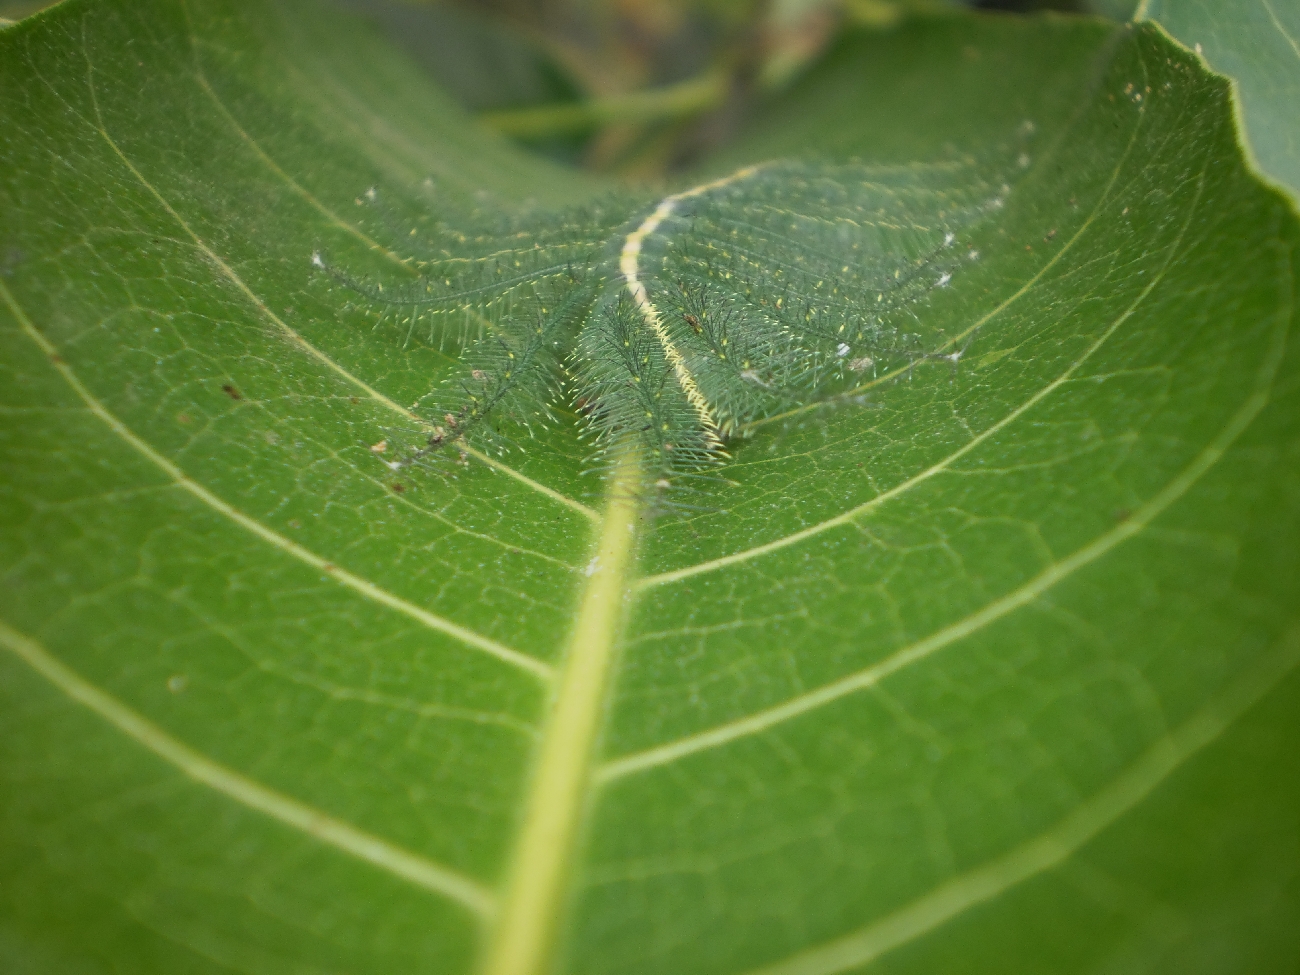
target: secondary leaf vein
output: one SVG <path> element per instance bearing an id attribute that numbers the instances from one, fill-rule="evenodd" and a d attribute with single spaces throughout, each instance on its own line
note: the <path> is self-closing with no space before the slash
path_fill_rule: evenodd
<path id="1" fill-rule="evenodd" d="M 193 780 L 316 839 L 412 883 L 456 901 L 482 919 L 491 916 L 495 909 L 494 896 L 476 881 L 261 784 L 201 754 L 104 691 L 92 685 L 27 636 L 0 621 L 0 644 L 67 695 Z"/>
<path id="2" fill-rule="evenodd" d="M 918 939 L 972 907 L 988 901 L 1011 888 L 1061 864 L 1102 831 L 1145 800 L 1170 775 L 1200 751 L 1209 746 L 1300 664 L 1300 632 L 1292 632 L 1277 649 L 1230 686 L 1218 699 L 1149 747 L 1134 764 L 1049 830 L 979 867 L 957 876 L 904 907 L 858 930 L 747 974 L 752 975 L 831 975 L 868 964 L 891 950 Z"/>
<path id="3" fill-rule="evenodd" d="M 0 281 L 0 295 L 17 319 L 21 328 L 50 358 L 51 363 L 90 411 L 123 440 L 162 471 L 179 487 L 232 521 L 284 552 L 315 568 L 367 598 L 393 609 L 424 625 L 447 635 L 544 680 L 549 679 L 552 671 L 548 665 L 415 605 L 346 570 L 272 530 L 234 507 L 189 477 L 169 460 L 140 438 L 90 393 L 66 362 L 62 361 L 53 345 L 37 330 L 5 284 Z"/>

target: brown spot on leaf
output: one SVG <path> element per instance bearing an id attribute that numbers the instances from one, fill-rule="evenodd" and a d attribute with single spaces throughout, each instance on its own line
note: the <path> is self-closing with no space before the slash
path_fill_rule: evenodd
<path id="1" fill-rule="evenodd" d="M 223 392 L 233 400 L 238 401 L 242 400 L 243 396 L 237 388 L 230 384 L 223 384 L 221 388 Z"/>

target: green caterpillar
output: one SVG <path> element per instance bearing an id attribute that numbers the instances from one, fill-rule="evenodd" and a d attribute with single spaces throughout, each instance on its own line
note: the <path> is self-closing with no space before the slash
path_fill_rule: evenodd
<path id="1" fill-rule="evenodd" d="M 648 477 L 661 484 L 726 460 L 727 446 L 757 421 L 811 403 L 848 395 L 869 375 L 938 355 L 956 361 L 961 352 L 927 346 L 915 324 L 926 296 L 953 283 L 978 254 L 964 243 L 967 233 L 1004 206 L 1013 173 L 1027 165 L 1022 144 L 1032 131 L 1027 122 L 1016 139 L 990 155 L 899 166 L 790 160 L 754 165 L 647 205 L 610 200 L 584 210 L 505 221 L 483 212 L 462 212 L 459 225 L 483 228 L 473 235 L 457 227 L 446 208 L 415 237 L 425 255 L 409 263 L 419 278 L 397 285 L 357 279 L 314 254 L 313 261 L 376 313 L 401 322 L 407 338 L 459 346 L 457 374 L 421 400 L 433 424 L 426 443 L 397 463 L 408 464 L 457 443 L 489 438 L 500 428 L 554 420 L 553 406 L 566 403 L 582 417 L 598 457 L 634 449 Z"/>

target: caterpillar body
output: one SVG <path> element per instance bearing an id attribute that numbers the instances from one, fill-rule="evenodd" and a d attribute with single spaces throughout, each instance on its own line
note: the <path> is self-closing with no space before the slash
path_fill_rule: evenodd
<path id="1" fill-rule="evenodd" d="M 729 445 L 764 418 L 851 394 L 865 377 L 935 356 L 955 361 L 960 354 L 926 336 L 920 324 L 927 296 L 956 282 L 964 265 L 979 257 L 966 239 L 1004 205 L 1014 169 L 997 159 L 1023 158 L 1029 124 L 993 158 L 974 156 L 900 166 L 785 160 L 751 166 L 648 204 L 605 202 L 585 210 L 506 221 L 462 211 L 462 225 L 490 227 L 473 235 L 458 228 L 448 207 L 405 235 L 425 253 L 405 263 L 417 275 L 403 284 L 355 277 L 316 254 L 312 260 L 359 302 L 401 325 L 405 339 L 456 345 L 458 365 L 419 403 L 432 422 L 426 442 L 396 463 L 408 464 L 456 444 L 490 438 L 513 426 L 553 421 L 556 407 L 571 407 L 582 420 L 596 456 L 635 450 L 650 481 L 660 484 L 726 461 Z"/>

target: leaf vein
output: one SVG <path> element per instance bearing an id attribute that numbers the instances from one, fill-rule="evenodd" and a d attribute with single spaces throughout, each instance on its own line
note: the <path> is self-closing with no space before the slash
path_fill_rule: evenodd
<path id="1" fill-rule="evenodd" d="M 29 637 L 0 621 L 0 644 L 64 693 L 194 781 L 342 851 L 423 888 L 452 899 L 481 918 L 490 917 L 496 908 L 492 894 L 472 879 L 257 782 L 213 760 L 185 744 L 98 687 L 91 684 Z"/>
<path id="2" fill-rule="evenodd" d="M 17 319 L 22 330 L 49 356 L 54 367 L 93 414 L 103 421 L 113 432 L 162 471 L 179 487 L 224 516 L 282 551 L 317 569 L 363 596 L 404 614 L 429 628 L 443 633 L 544 680 L 551 678 L 552 669 L 546 664 L 408 602 L 376 585 L 337 566 L 315 553 L 273 531 L 255 519 L 238 510 L 191 478 L 169 460 L 140 438 L 90 393 L 66 362 L 61 361 L 54 346 L 33 325 L 4 283 L 0 281 L 0 295 Z"/>
<path id="3" fill-rule="evenodd" d="M 1282 642 L 1281 648 L 1268 655 L 1208 706 L 1150 746 L 1141 757 L 1107 785 L 1048 830 L 979 867 L 955 877 L 907 905 L 858 930 L 750 972 L 749 975 L 829 975 L 866 965 L 892 950 L 924 936 L 970 908 L 993 899 L 1013 887 L 1065 862 L 1094 837 L 1141 803 L 1176 770 L 1219 737 L 1300 664 L 1300 631 L 1292 631 Z"/>

